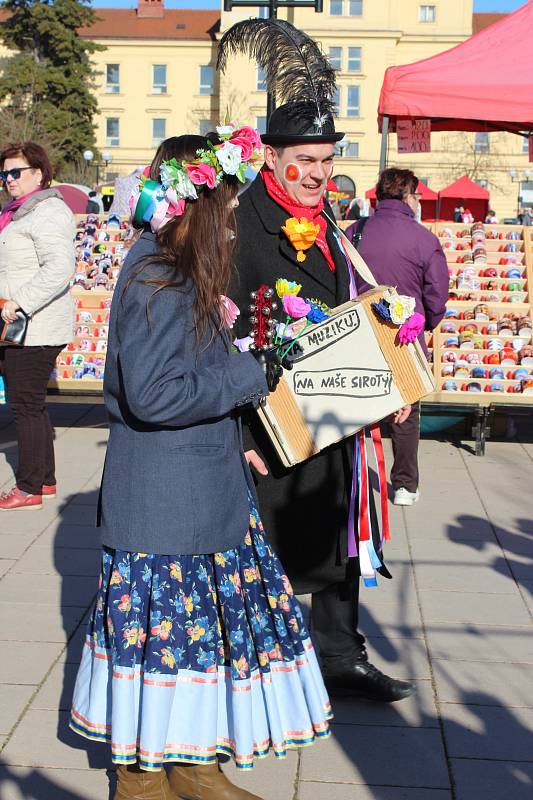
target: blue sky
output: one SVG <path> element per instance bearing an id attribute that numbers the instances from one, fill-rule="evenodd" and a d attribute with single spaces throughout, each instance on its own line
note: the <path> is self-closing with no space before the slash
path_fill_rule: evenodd
<path id="1" fill-rule="evenodd" d="M 524 4 L 524 0 L 474 0 L 474 10 L 480 12 L 503 12 L 515 10 Z M 220 8 L 220 4 L 219 0 L 165 0 L 165 6 L 171 8 Z M 96 7 L 112 7 L 133 8 L 137 6 L 137 0 L 92 0 L 92 4 Z"/>

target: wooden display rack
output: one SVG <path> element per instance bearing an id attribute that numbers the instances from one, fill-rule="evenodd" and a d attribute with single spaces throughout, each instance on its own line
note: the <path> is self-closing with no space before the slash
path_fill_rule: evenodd
<path id="1" fill-rule="evenodd" d="M 94 288 L 83 288 L 75 283 L 72 287 L 72 295 L 76 304 L 75 319 L 76 337 L 59 356 L 56 363 L 56 376 L 49 381 L 47 393 L 48 401 L 80 403 L 78 402 L 103 403 L 103 379 L 94 377 L 74 378 L 81 365 L 68 363 L 73 356 L 82 355 L 90 362 L 101 361 L 94 367 L 100 372 L 104 370 L 107 345 L 108 315 L 115 280 L 110 288 L 95 288 L 94 280 L 87 279 L 83 281 Z M 112 248 L 124 241 L 126 229 L 113 227 L 108 230 L 112 238 L 106 243 Z M 93 321 L 80 320 L 80 313 L 83 309 L 92 313 Z M 107 222 L 109 213 L 96 215 L 101 223 Z M 87 219 L 88 214 L 76 215 L 76 224 Z M 86 326 L 89 330 L 88 334 L 79 333 L 80 326 Z M 104 242 L 96 241 L 91 255 L 98 255 L 94 248 Z M 123 258 L 124 250 L 119 254 L 113 253 L 114 258 Z M 77 264 L 77 275 L 80 261 Z M 122 223 L 126 218 L 120 218 Z M 98 336 L 93 335 L 98 331 Z"/>

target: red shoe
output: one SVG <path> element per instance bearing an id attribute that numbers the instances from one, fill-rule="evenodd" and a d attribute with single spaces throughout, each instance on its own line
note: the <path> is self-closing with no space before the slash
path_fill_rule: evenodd
<path id="1" fill-rule="evenodd" d="M 55 498 L 57 494 L 57 485 L 44 485 L 43 483 L 42 490 L 42 498 L 45 499 Z"/>
<path id="2" fill-rule="evenodd" d="M 29 494 L 22 492 L 16 485 L 11 491 L 4 493 L 0 496 L 0 511 L 21 510 L 37 510 L 42 508 L 42 495 Z"/>

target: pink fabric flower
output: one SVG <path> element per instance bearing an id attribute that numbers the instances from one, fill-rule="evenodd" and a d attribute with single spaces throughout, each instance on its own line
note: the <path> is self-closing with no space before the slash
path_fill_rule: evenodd
<path id="1" fill-rule="evenodd" d="M 147 177 L 151 176 L 150 175 L 151 168 L 150 165 L 147 166 L 143 169 L 142 174 L 143 176 Z"/>
<path id="2" fill-rule="evenodd" d="M 209 164 L 199 163 L 201 164 L 187 164 L 186 169 L 189 177 L 193 184 L 198 185 L 206 184 L 209 189 L 215 188 L 216 172 Z"/>
<path id="3" fill-rule="evenodd" d="M 243 136 L 239 136 L 237 137 L 232 137 L 230 141 L 233 145 L 240 146 L 242 155 L 241 157 L 243 161 L 248 161 L 253 157 L 254 147 L 251 141 Z"/>
<path id="4" fill-rule="evenodd" d="M 231 329 L 240 313 L 240 311 L 236 304 L 229 298 L 221 294 L 220 301 L 220 311 L 222 319 L 227 327 Z"/>
<path id="5" fill-rule="evenodd" d="M 249 126 L 244 126 L 239 129 L 234 131 L 231 137 L 230 141 L 235 142 L 235 138 L 244 138 L 250 141 L 254 149 L 260 149 L 262 146 L 262 142 L 259 134 L 257 130 Z"/>
<path id="6" fill-rule="evenodd" d="M 282 297 L 282 304 L 287 315 L 295 319 L 299 319 L 306 316 L 311 309 L 311 306 L 302 298 L 296 295 L 287 294 Z"/>
<path id="7" fill-rule="evenodd" d="M 414 312 L 405 323 L 403 323 L 398 332 L 398 338 L 401 344 L 413 343 L 423 331 L 425 324 L 425 319 L 424 315 L 418 312 Z"/>

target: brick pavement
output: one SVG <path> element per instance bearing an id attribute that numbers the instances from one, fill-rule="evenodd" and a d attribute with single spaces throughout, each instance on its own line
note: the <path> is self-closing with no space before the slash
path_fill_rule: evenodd
<path id="1" fill-rule="evenodd" d="M 361 628 L 368 637 L 371 660 L 392 675 L 414 679 L 419 689 L 415 697 L 389 707 L 347 700 L 334 703 L 333 737 L 280 762 L 271 757 L 258 763 L 252 774 L 238 774 L 229 766 L 231 778 L 267 800 L 503 800 L 531 800 L 533 794 L 533 445 L 525 434 L 516 442 L 489 442 L 483 459 L 449 441 L 424 440 L 421 446 L 422 498 L 417 506 L 404 510 L 392 508 L 394 538 L 387 552 L 395 579 L 376 590 L 362 590 Z M 113 774 L 105 746 L 87 743 L 67 730 L 68 709 L 87 615 L 93 598 L 99 557 L 97 535 L 92 526 L 107 433 L 101 407 L 53 405 L 60 495 L 35 514 L 3 514 L 0 521 L 0 800 L 107 800 Z M 15 455 L 13 430 L 8 411 L 0 409 L 0 487 L 10 486 Z"/>

